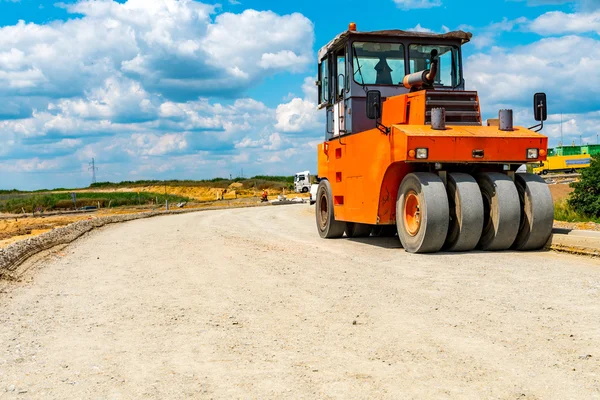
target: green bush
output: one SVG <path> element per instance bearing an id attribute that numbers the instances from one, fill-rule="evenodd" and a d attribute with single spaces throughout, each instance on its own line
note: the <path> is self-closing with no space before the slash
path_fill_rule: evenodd
<path id="1" fill-rule="evenodd" d="M 568 204 L 576 212 L 587 217 L 595 219 L 600 218 L 600 154 L 592 156 L 590 168 L 581 169 L 581 176 L 579 181 L 570 184 L 574 189 L 568 200 Z"/>

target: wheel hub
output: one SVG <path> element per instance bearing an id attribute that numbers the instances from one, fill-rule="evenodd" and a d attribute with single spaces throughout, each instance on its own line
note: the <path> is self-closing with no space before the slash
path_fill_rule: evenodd
<path id="1" fill-rule="evenodd" d="M 328 217 L 328 210 L 327 197 L 325 192 L 322 192 L 320 201 L 319 216 L 319 220 L 321 229 L 323 230 L 327 227 Z"/>
<path id="2" fill-rule="evenodd" d="M 420 228 L 421 220 L 421 214 L 419 196 L 413 191 L 411 191 L 406 194 L 405 198 L 404 209 L 404 220 L 407 232 L 412 236 L 415 236 L 418 232 Z"/>

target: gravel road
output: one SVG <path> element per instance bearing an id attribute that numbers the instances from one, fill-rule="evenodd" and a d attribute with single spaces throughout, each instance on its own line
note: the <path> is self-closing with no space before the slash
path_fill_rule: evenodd
<path id="1" fill-rule="evenodd" d="M 314 225 L 313 206 L 296 205 L 203 212 L 141 220 L 101 228 L 67 247 L 30 262 L 20 281 L 0 283 L 0 398 L 120 399 L 141 398 L 294 398 L 485 399 L 600 399 L 600 261 L 549 252 L 525 253 L 511 252 L 416 255 L 403 252 L 396 239 L 320 240 Z"/>

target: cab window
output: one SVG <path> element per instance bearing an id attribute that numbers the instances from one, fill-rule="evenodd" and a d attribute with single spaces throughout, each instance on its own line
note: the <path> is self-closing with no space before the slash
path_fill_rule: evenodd
<path id="1" fill-rule="evenodd" d="M 358 83 L 362 85 L 400 85 L 405 75 L 404 46 L 398 43 L 358 42 L 354 42 L 352 47 L 353 71 L 353 79 Z"/>
<path id="2" fill-rule="evenodd" d="M 458 48 L 454 46 L 442 45 L 428 45 L 414 44 L 409 46 L 409 59 L 410 73 L 426 70 L 430 68 L 432 50 L 437 50 L 438 54 L 438 72 L 434 81 L 434 86 L 455 87 L 460 84 L 460 72 Z"/>

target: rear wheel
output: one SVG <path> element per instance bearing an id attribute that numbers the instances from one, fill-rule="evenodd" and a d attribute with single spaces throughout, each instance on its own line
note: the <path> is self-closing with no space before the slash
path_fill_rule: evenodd
<path id="1" fill-rule="evenodd" d="M 404 249 L 409 252 L 416 253 L 436 252 L 442 248 L 447 235 L 449 220 L 449 213 L 448 200 L 443 182 L 437 175 L 430 173 L 417 172 L 408 174 L 402 181 L 398 193 L 396 208 L 396 218 L 399 237 Z"/>
<path id="2" fill-rule="evenodd" d="M 518 235 L 512 247 L 519 250 L 534 250 L 542 248 L 547 242 L 551 235 L 552 231 L 554 216 L 554 209 L 552 197 L 550 190 L 548 186 L 543 179 L 536 175 L 527 173 L 528 174 L 516 174 L 515 183 L 519 196 L 521 207 L 521 217 Z"/>
<path id="3" fill-rule="evenodd" d="M 476 180 L 470 175 L 462 173 L 448 173 L 447 191 L 449 203 L 449 209 L 450 215 L 448 233 L 444 247 L 448 250 L 453 251 L 466 251 L 474 249 L 480 240 L 484 221 L 484 211 L 482 195 Z"/>
<path id="4" fill-rule="evenodd" d="M 346 222 L 345 232 L 347 237 L 349 238 L 366 237 L 370 235 L 372 229 L 371 225 L 351 222 Z"/>
<path id="5" fill-rule="evenodd" d="M 514 183 L 511 178 L 506 175 L 501 173 L 492 172 L 479 174 L 476 179 L 482 194 L 484 209 L 484 221 L 482 234 L 478 246 L 481 250 L 504 250 L 510 248 L 514 241 L 517 235 L 521 216 L 519 197 L 517 190 Z"/>
<path id="6" fill-rule="evenodd" d="M 335 220 L 334 212 L 333 197 L 330 183 L 326 180 L 321 180 L 318 187 L 317 194 L 315 211 L 316 217 L 316 222 L 319 233 L 322 238 L 338 238 L 343 235 L 345 228 L 345 223 L 340 221 Z"/>

